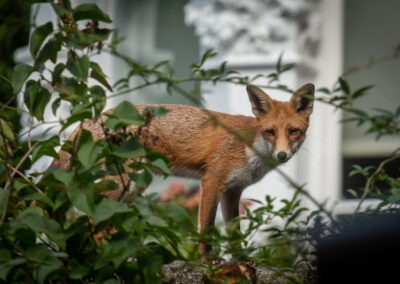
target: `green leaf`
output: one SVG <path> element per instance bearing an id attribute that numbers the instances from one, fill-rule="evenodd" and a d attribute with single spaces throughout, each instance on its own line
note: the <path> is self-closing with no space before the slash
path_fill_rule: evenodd
<path id="1" fill-rule="evenodd" d="M 108 198 L 103 198 L 100 203 L 96 206 L 95 207 L 93 217 L 93 221 L 95 225 L 100 223 L 101 222 L 110 219 L 113 215 L 121 213 L 128 213 L 132 211 L 125 203 L 119 202 L 114 200 L 106 199 Z"/>
<path id="2" fill-rule="evenodd" d="M 168 226 L 167 222 L 163 219 L 157 216 L 152 215 L 152 216 L 147 217 L 146 220 L 150 225 L 160 227 L 168 227 Z"/>
<path id="3" fill-rule="evenodd" d="M 148 167 L 160 172 L 166 176 L 170 175 L 171 173 L 170 168 L 167 162 L 163 159 L 157 159 L 151 162 L 151 163 L 147 165 Z"/>
<path id="4" fill-rule="evenodd" d="M 200 67 L 209 59 L 217 56 L 217 53 L 212 50 L 213 49 L 208 49 L 203 55 L 200 62 L 200 66 L 198 67 Z"/>
<path id="5" fill-rule="evenodd" d="M 83 129 L 81 133 L 80 144 L 77 154 L 78 159 L 82 164 L 83 166 L 87 167 L 91 166 L 96 162 L 99 155 L 102 151 L 103 148 L 100 146 L 98 142 L 94 142 L 93 139 L 91 132 L 87 130 Z"/>
<path id="6" fill-rule="evenodd" d="M 56 14 L 61 18 L 67 13 L 70 13 L 72 9 L 72 7 L 70 1 L 71 0 L 63 0 L 55 3 L 51 2 L 51 4 Z M 49 2 L 48 0 L 45 2 Z M 31 1 L 33 0 L 29 0 Z"/>
<path id="7" fill-rule="evenodd" d="M 9 121 L 5 121 L 2 119 L 0 119 L 0 132 L 4 137 L 10 141 L 14 141 L 15 140 L 15 136 L 10 125 L 12 123 Z"/>
<path id="8" fill-rule="evenodd" d="M 125 159 L 133 158 L 142 157 L 146 155 L 146 152 L 142 144 L 136 139 L 132 137 L 126 141 L 125 141 L 115 150 L 111 152 L 111 154 L 120 158 L 127 158 Z"/>
<path id="9" fill-rule="evenodd" d="M 283 73 L 289 71 L 295 67 L 295 64 L 294 63 L 291 63 L 283 65 L 281 69 L 281 73 Z"/>
<path id="10" fill-rule="evenodd" d="M 352 98 L 355 99 L 360 97 L 366 95 L 368 90 L 374 87 L 372 86 L 374 85 L 368 85 L 370 86 L 366 86 L 361 88 L 357 90 L 352 94 Z"/>
<path id="11" fill-rule="evenodd" d="M 89 188 L 82 189 L 74 187 L 70 187 L 66 192 L 73 206 L 75 207 L 89 216 L 93 216 L 94 212 L 94 207 L 93 192 L 94 191 Z"/>
<path id="12" fill-rule="evenodd" d="M 38 245 L 31 247 L 27 249 L 24 255 L 28 260 L 35 263 L 40 266 L 37 267 L 38 272 L 33 274 L 39 283 L 45 283 L 48 276 L 59 269 L 62 268 L 63 264 L 46 245 L 42 244 L 38 244 Z"/>
<path id="13" fill-rule="evenodd" d="M 34 193 L 27 195 L 22 199 L 25 201 L 32 201 L 34 200 L 42 203 L 53 208 L 54 206 L 54 204 L 45 194 L 37 192 L 35 193 Z"/>
<path id="14" fill-rule="evenodd" d="M 55 179 L 65 184 L 65 185 L 69 185 L 73 179 L 74 173 L 69 170 L 65 170 L 57 168 L 52 168 L 48 170 L 49 173 L 53 175 Z"/>
<path id="15" fill-rule="evenodd" d="M 110 85 L 107 80 L 107 77 L 103 72 L 99 64 L 98 64 L 94 62 L 90 62 L 91 72 L 90 77 L 96 80 L 102 84 L 104 86 L 111 92 L 113 91 L 112 87 Z"/>
<path id="16" fill-rule="evenodd" d="M 69 71 L 81 81 L 85 81 L 87 79 L 90 65 L 90 61 L 88 56 L 84 55 L 81 57 L 74 55 L 70 52 L 68 55 L 68 58 L 66 66 Z"/>
<path id="17" fill-rule="evenodd" d="M 141 216 L 145 218 L 154 215 L 154 211 L 151 204 L 151 195 L 147 196 L 143 196 L 137 195 L 134 200 L 134 204 L 133 204 L 137 210 L 139 210 Z"/>
<path id="18" fill-rule="evenodd" d="M 359 197 L 357 193 L 354 189 L 347 189 L 347 192 L 354 198 L 358 199 Z"/>
<path id="19" fill-rule="evenodd" d="M 71 10 L 72 6 L 71 5 L 70 0 L 61 0 L 63 1 L 58 1 L 58 5 L 65 9 L 70 10 Z M 45 1 L 48 2 L 48 1 L 49 0 Z"/>
<path id="20" fill-rule="evenodd" d="M 55 99 L 52 104 L 51 107 L 53 115 L 56 116 L 57 111 L 61 104 L 62 100 L 62 99 L 58 97 L 58 98 Z"/>
<path id="21" fill-rule="evenodd" d="M 8 249 L 2 248 L 0 248 L 0 263 L 2 263 L 12 259 L 12 257 L 11 253 Z"/>
<path id="22" fill-rule="evenodd" d="M 8 201 L 8 194 L 6 190 L 0 187 L 0 212 L 3 212 L 4 208 L 6 205 Z"/>
<path id="23" fill-rule="evenodd" d="M 167 202 L 165 203 L 160 203 L 159 205 L 163 210 L 163 217 L 165 213 L 166 218 L 167 217 L 174 220 L 175 222 L 183 224 L 184 226 L 188 226 L 192 225 L 192 222 L 189 215 L 187 210 L 177 204 L 173 202 Z"/>
<path id="24" fill-rule="evenodd" d="M 73 112 L 76 112 L 78 108 L 79 112 L 84 107 L 85 104 L 89 103 L 88 88 L 87 84 L 84 82 L 80 82 L 74 77 L 69 77 L 65 79 L 64 84 L 64 88 L 57 89 L 57 87 L 54 88 L 60 92 L 60 97 L 65 100 L 70 102 L 74 107 L 73 108 Z"/>
<path id="25" fill-rule="evenodd" d="M 351 177 L 355 175 L 360 174 L 364 176 L 366 176 L 375 168 L 374 166 L 370 166 L 364 167 L 357 165 L 352 165 L 352 169 L 349 174 L 349 177 Z"/>
<path id="26" fill-rule="evenodd" d="M 135 186 L 136 190 L 141 191 L 145 190 L 151 183 L 153 179 L 153 177 L 152 173 L 149 169 L 145 168 L 143 170 L 136 172 L 129 173 L 130 178 L 135 182 Z"/>
<path id="27" fill-rule="evenodd" d="M 19 64 L 14 67 L 11 85 L 12 83 L 13 90 L 15 94 L 19 92 L 21 89 L 25 81 L 31 74 L 34 70 L 32 66 L 25 64 Z"/>
<path id="28" fill-rule="evenodd" d="M 96 4 L 82 4 L 78 6 L 73 10 L 73 16 L 76 21 L 83 20 L 91 20 L 100 21 L 108 23 L 112 22 L 109 16 L 102 11 Z"/>
<path id="29" fill-rule="evenodd" d="M 22 228 L 18 229 L 14 232 L 15 238 L 20 245 L 24 248 L 27 248 L 35 245 L 37 237 L 35 232 L 32 230 L 28 228 Z"/>
<path id="30" fill-rule="evenodd" d="M 32 116 L 36 117 L 38 120 L 43 121 L 44 119 L 44 112 L 47 105 L 51 98 L 51 94 L 47 89 L 42 87 L 39 81 L 29 80 L 26 85 L 24 96 L 24 102 Z"/>
<path id="31" fill-rule="evenodd" d="M 58 158 L 58 155 L 55 150 L 55 147 L 59 145 L 59 136 L 54 136 L 44 141 L 41 141 L 38 145 L 32 152 L 32 156 L 31 160 L 32 164 L 34 163 L 40 158 L 44 156 L 50 156 L 48 157 Z"/>
<path id="32" fill-rule="evenodd" d="M 41 264 L 51 263 L 51 261 L 57 261 L 57 260 L 52 253 L 52 251 L 44 244 L 38 244 L 38 245 L 28 248 L 24 255 L 25 256 L 27 260 Z"/>
<path id="33" fill-rule="evenodd" d="M 85 30 L 83 31 L 85 36 L 87 39 L 87 43 L 93 44 L 93 43 L 106 41 L 109 37 L 112 32 L 112 30 L 111 29 L 101 28 L 97 28 L 93 30 Z"/>
<path id="34" fill-rule="evenodd" d="M 165 65 L 168 65 L 169 64 L 169 60 L 166 60 L 162 61 L 158 63 L 153 66 L 152 66 L 151 70 L 155 71 L 161 67 Z"/>
<path id="35" fill-rule="evenodd" d="M 81 266 L 76 266 L 71 268 L 71 270 L 69 274 L 69 277 L 74 280 L 81 280 L 90 273 L 91 270 L 87 267 L 83 265 L 79 265 Z M 83 282 L 85 281 L 80 281 Z"/>
<path id="36" fill-rule="evenodd" d="M 0 264 L 0 279 L 6 282 L 7 281 L 7 277 L 11 269 L 12 269 L 17 266 L 24 264 L 27 262 L 26 259 L 25 259 L 21 257 L 18 257 L 16 258 Z"/>
<path id="37" fill-rule="evenodd" d="M 283 52 L 281 52 L 279 56 L 277 61 L 276 66 L 277 75 L 280 76 L 277 74 L 281 73 L 282 60 L 283 56 Z"/>
<path id="38" fill-rule="evenodd" d="M 61 49 L 62 46 L 61 41 L 55 38 L 53 38 L 46 42 L 46 43 L 41 50 L 40 50 L 35 62 L 35 66 L 38 67 L 42 65 L 48 60 L 50 59 L 52 63 L 56 64 L 58 53 Z"/>
<path id="39" fill-rule="evenodd" d="M 327 88 L 320 88 L 316 91 L 319 92 L 321 92 L 325 94 L 330 95 L 331 93 L 331 91 Z"/>
<path id="40" fill-rule="evenodd" d="M 350 87 L 348 83 L 344 78 L 340 77 L 339 80 L 340 89 L 346 94 L 349 95 L 350 93 Z"/>
<path id="41" fill-rule="evenodd" d="M 114 240 L 105 244 L 102 248 L 97 259 L 96 258 L 95 269 L 99 269 L 105 266 L 109 266 L 112 263 L 115 268 L 118 268 L 122 263 L 126 262 L 128 258 L 133 256 L 137 253 L 140 248 L 137 241 L 133 240 L 128 240 L 122 239 L 124 240 Z"/>
<path id="42" fill-rule="evenodd" d="M 164 160 L 164 162 L 168 164 L 169 162 L 168 158 L 162 154 L 157 152 L 151 151 L 149 151 L 146 156 L 147 159 L 151 161 L 156 161 L 154 160 L 160 159 Z"/>
<path id="43" fill-rule="evenodd" d="M 82 108 L 80 109 L 75 109 L 74 113 L 69 116 L 68 118 L 63 124 L 61 131 L 65 130 L 68 127 L 77 122 L 92 118 L 92 112 L 87 108 Z"/>
<path id="44" fill-rule="evenodd" d="M 109 37 L 112 31 L 113 30 L 107 29 L 101 29 L 97 28 L 93 30 L 92 29 L 78 30 L 74 31 L 71 37 L 67 38 L 65 41 L 68 46 L 81 50 L 92 45 L 95 45 L 96 43 L 106 41 Z"/>
<path id="45" fill-rule="evenodd" d="M 81 280 L 78 282 L 82 283 L 86 282 L 84 278 L 91 272 L 91 269 L 84 264 L 86 263 L 82 263 L 82 264 L 79 262 L 73 263 L 71 260 L 71 269 L 69 273 L 69 277 L 73 280 Z"/>
<path id="46" fill-rule="evenodd" d="M 45 40 L 49 34 L 53 32 L 53 26 L 52 22 L 47 22 L 47 23 L 43 25 L 36 28 L 33 32 L 30 39 L 30 51 L 33 58 L 35 59 L 40 48 Z"/>
<path id="47" fill-rule="evenodd" d="M 51 241 L 55 243 L 61 247 L 65 247 L 66 241 L 70 236 L 68 234 L 64 233 L 62 228 L 59 223 L 54 220 L 41 215 L 41 211 L 37 208 L 33 207 L 29 207 L 20 213 L 13 224 L 15 230 L 21 228 L 25 228 L 27 227 L 37 232 L 44 233 L 49 239 Z"/>
<path id="48" fill-rule="evenodd" d="M 90 88 L 90 92 L 92 100 L 92 103 L 95 109 L 95 112 L 96 116 L 101 114 L 106 104 L 106 94 L 104 90 L 101 86 L 97 85 L 94 86 Z"/>
<path id="49" fill-rule="evenodd" d="M 54 70 L 52 74 L 52 82 L 54 85 L 62 82 L 62 77 L 61 76 L 66 67 L 64 63 L 58 63 L 54 68 Z"/>
<path id="50" fill-rule="evenodd" d="M 391 203 L 400 203 L 400 188 L 393 188 L 390 190 L 390 194 L 388 200 Z"/>
<path id="51" fill-rule="evenodd" d="M 124 101 L 117 106 L 112 114 L 107 114 L 108 118 L 105 123 L 105 127 L 115 130 L 127 126 L 135 125 L 139 126 L 144 124 L 145 121 L 142 115 L 138 111 L 135 106 L 128 102 Z"/>

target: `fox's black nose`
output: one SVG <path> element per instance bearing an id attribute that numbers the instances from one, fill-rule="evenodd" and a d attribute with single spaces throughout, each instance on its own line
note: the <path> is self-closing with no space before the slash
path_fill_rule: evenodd
<path id="1" fill-rule="evenodd" d="M 278 153 L 277 156 L 280 161 L 285 161 L 287 157 L 287 154 L 284 152 L 282 151 Z"/>

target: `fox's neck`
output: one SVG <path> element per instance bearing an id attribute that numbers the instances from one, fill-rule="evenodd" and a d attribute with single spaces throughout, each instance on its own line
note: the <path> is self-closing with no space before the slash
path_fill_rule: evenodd
<path id="1" fill-rule="evenodd" d="M 221 113 L 215 112 L 210 113 L 219 121 L 222 127 L 232 134 L 244 144 L 249 147 L 254 147 L 256 142 L 260 136 L 260 127 L 257 119 L 253 117 L 240 115 L 232 115 Z"/>

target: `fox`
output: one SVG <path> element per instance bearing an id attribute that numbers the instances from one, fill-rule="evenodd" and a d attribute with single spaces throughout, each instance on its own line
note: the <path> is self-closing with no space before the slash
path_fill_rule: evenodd
<path id="1" fill-rule="evenodd" d="M 254 116 L 235 115 L 198 108 L 193 106 L 176 104 L 150 105 L 163 107 L 167 110 L 167 114 L 152 117 L 145 125 L 141 126 L 139 132 L 137 126 L 130 126 L 126 128 L 127 132 L 132 134 L 148 149 L 162 154 L 168 158 L 170 162 L 172 175 L 176 176 L 194 178 L 200 180 L 201 191 L 198 218 L 198 232 L 202 234 L 214 225 L 218 205 L 221 204 L 223 218 L 226 227 L 232 225 L 233 221 L 239 214 L 239 203 L 242 193 L 246 187 L 259 181 L 270 171 L 289 160 L 298 151 L 305 140 L 313 107 L 315 89 L 313 84 L 307 83 L 296 90 L 288 102 L 274 100 L 260 88 L 254 85 L 247 85 L 246 89 Z M 100 120 L 86 120 L 74 131 L 68 139 L 72 140 L 78 135 L 82 128 L 91 132 L 94 140 L 105 139 L 106 134 Z M 58 158 L 52 165 L 63 169 L 69 167 L 71 162 L 71 154 L 60 149 Z M 203 262 L 207 262 L 213 249 L 209 244 L 199 241 L 198 248 Z M 129 183 L 128 175 L 122 174 L 117 184 Z M 136 107 L 142 114 L 149 105 L 139 103 Z M 109 194 L 108 198 L 117 199 L 117 195 Z M 235 225 L 239 231 L 241 226 L 236 221 Z M 133 170 L 126 166 L 126 171 Z M 112 109 L 105 113 L 112 113 Z M 108 178 L 113 181 L 113 176 Z"/>

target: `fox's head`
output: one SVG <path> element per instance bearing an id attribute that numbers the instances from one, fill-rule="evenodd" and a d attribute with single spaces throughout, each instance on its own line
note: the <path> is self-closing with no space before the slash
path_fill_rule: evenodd
<path id="1" fill-rule="evenodd" d="M 309 122 L 309 118 L 313 110 L 314 92 L 314 84 L 305 84 L 296 91 L 288 102 L 283 102 L 271 99 L 268 95 L 259 88 L 253 85 L 248 85 L 247 90 L 251 104 L 252 110 L 258 121 L 258 125 L 257 134 L 253 145 L 257 150 L 266 155 L 271 156 L 279 162 L 283 163 L 290 159 L 293 155 L 300 147 L 304 141 Z"/>

